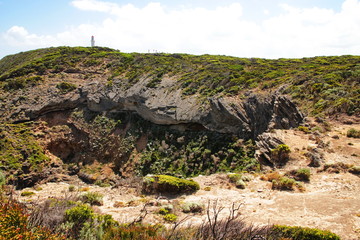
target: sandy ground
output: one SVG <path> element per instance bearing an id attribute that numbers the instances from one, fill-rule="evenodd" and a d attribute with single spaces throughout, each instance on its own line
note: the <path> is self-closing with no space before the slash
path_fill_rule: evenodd
<path id="1" fill-rule="evenodd" d="M 38 192 L 34 189 L 25 189 L 21 191 L 35 191 L 34 195 L 26 197 L 20 197 L 20 191 L 16 192 L 20 200 L 26 202 L 42 201 L 50 197 L 64 197 L 73 194 L 82 194 L 81 188 L 87 187 L 91 192 L 99 192 L 104 195 L 103 205 L 95 208 L 101 213 L 110 214 L 117 220 L 121 222 L 131 222 L 138 218 L 146 202 L 148 204 L 146 210 L 148 214 L 143 221 L 151 223 L 163 222 L 162 216 L 157 213 L 161 205 L 172 204 L 179 219 L 187 218 L 184 224 L 197 224 L 202 222 L 206 216 L 202 214 L 186 214 L 182 213 L 179 206 L 185 202 L 193 202 L 202 203 L 206 206 L 210 202 L 211 204 L 217 201 L 218 205 L 226 208 L 220 213 L 225 217 L 229 214 L 228 208 L 233 204 L 237 205 L 241 204 L 239 211 L 243 220 L 256 225 L 279 224 L 309 227 L 329 230 L 340 235 L 342 239 L 349 240 L 360 239 L 360 177 L 353 174 L 344 172 L 338 173 L 318 172 L 318 168 L 311 168 L 312 173 L 310 182 L 305 184 L 306 192 L 272 190 L 270 182 L 260 180 L 261 174 L 251 174 L 252 179 L 247 185 L 246 189 L 236 189 L 229 181 L 226 174 L 216 174 L 209 176 L 199 176 L 193 179 L 200 183 L 201 189 L 196 194 L 173 197 L 151 196 L 145 196 L 138 194 L 136 189 L 124 186 L 115 188 L 87 185 L 76 179 L 72 182 L 64 183 L 50 183 L 39 185 Z M 353 127 L 360 129 L 359 124 L 351 125 L 343 125 L 332 126 L 332 131 L 321 136 L 321 140 L 328 144 L 324 151 L 325 163 L 343 162 L 360 166 L 360 139 L 346 137 L 347 128 Z M 316 146 L 316 141 L 308 134 L 294 130 L 275 132 L 292 148 L 291 160 L 284 169 L 278 170 L 282 172 L 306 166 L 309 162 L 304 155 L 306 148 Z M 77 191 L 69 193 L 69 185 L 74 185 Z"/>

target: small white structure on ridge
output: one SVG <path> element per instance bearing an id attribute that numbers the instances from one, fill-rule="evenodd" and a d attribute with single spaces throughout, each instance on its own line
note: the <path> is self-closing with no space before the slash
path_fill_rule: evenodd
<path id="1" fill-rule="evenodd" d="M 91 38 L 91 47 L 94 47 L 95 45 L 95 40 L 93 35 Z"/>

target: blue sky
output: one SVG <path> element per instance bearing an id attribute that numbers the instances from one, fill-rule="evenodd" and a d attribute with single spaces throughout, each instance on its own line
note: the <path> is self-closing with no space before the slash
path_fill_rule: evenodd
<path id="1" fill-rule="evenodd" d="M 360 0 L 198 0 L 187 0 L 155 1 L 141 0 L 135 1 L 113 0 L 0 0 L 0 58 L 6 55 L 33 49 L 54 46 L 89 46 L 91 34 L 95 36 L 96 44 L 113 48 L 126 52 L 178 52 L 196 54 L 216 54 L 249 57 L 278 58 L 283 57 L 306 57 L 324 55 L 360 54 Z"/>

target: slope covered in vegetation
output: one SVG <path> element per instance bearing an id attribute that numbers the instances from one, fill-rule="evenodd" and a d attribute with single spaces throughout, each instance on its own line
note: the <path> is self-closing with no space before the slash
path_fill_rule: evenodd
<path id="1" fill-rule="evenodd" d="M 30 51 L 8 56 L 0 60 L 1 135 L 1 169 L 15 178 L 14 182 L 24 187 L 48 176 L 53 170 L 41 171 L 41 167 L 49 166 L 49 157 L 63 163 L 57 173 L 74 174 L 89 182 L 111 181 L 113 174 L 119 176 L 158 174 L 193 176 L 223 171 L 255 171 L 260 169 L 260 163 L 255 157 L 255 141 L 258 135 L 272 128 L 286 128 L 297 127 L 303 118 L 291 101 L 278 96 L 288 95 L 302 111 L 311 115 L 324 116 L 340 113 L 359 115 L 360 56 L 319 57 L 298 59 L 279 59 L 239 58 L 226 56 L 175 54 L 153 54 L 123 53 L 112 49 L 99 47 L 57 47 Z M 31 120 L 41 125 L 36 135 L 31 135 L 31 122 L 28 126 L 19 124 Z M 112 174 L 100 174 L 105 167 L 112 169 Z M 33 174 L 35 169 L 40 169 L 38 175 Z"/>
<path id="2" fill-rule="evenodd" d="M 1 88 L 5 91 L 11 91 L 43 83 L 45 75 L 53 78 L 64 77 L 63 73 L 79 73 L 85 79 L 92 80 L 94 72 L 107 80 L 109 87 L 113 84 L 120 84 L 122 88 L 128 88 L 143 78 L 151 78 L 151 81 L 147 83 L 147 87 L 155 89 L 163 77 L 175 77 L 184 96 L 199 94 L 199 97 L 207 97 L 217 95 L 239 96 L 243 97 L 249 90 L 258 91 L 267 91 L 276 90 L 281 87 L 281 92 L 288 94 L 299 103 L 301 108 L 312 114 L 330 114 L 338 112 L 344 112 L 350 114 L 359 114 L 360 56 L 352 56 L 317 57 L 298 59 L 278 59 L 274 60 L 254 58 L 240 58 L 225 56 L 203 55 L 199 56 L 184 54 L 150 54 L 124 53 L 107 48 L 59 47 L 30 51 L 5 57 L 0 62 L 0 74 Z M 121 79 L 120 83 L 114 80 L 117 79 Z"/>

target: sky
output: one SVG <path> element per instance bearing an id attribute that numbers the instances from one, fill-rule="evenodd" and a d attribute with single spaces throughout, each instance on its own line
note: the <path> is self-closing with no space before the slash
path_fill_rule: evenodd
<path id="1" fill-rule="evenodd" d="M 278 58 L 297 58 L 317 56 L 348 55 L 360 55 L 360 0 L 195 0 L 133 0 L 0 0 L 0 59 L 6 55 L 39 48 L 62 46 L 90 46 L 91 35 L 95 37 L 96 45 L 113 48 L 125 52 L 152 52 L 225 55 L 241 57 Z"/>

